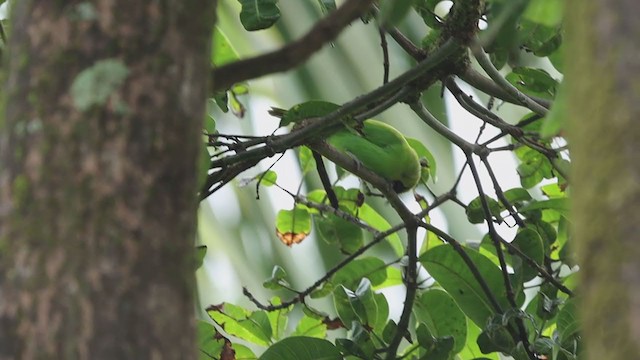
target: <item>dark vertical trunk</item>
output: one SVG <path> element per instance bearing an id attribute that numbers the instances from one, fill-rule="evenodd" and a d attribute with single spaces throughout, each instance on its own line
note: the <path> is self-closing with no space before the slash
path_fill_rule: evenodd
<path id="1" fill-rule="evenodd" d="M 169 0 L 147 1 L 104 0 L 84 1 L 26 0 L 17 2 L 5 68 L 5 93 L 0 147 L 0 358 L 121 359 L 186 359 L 195 357 L 193 306 L 193 240 L 196 206 L 196 168 L 207 89 L 209 49 L 215 2 L 210 0 Z"/>
<path id="2" fill-rule="evenodd" d="M 568 71 L 570 136 L 574 166 L 573 173 L 574 237 L 581 259 L 581 311 L 584 342 L 589 359 L 636 359 L 640 353 L 640 183 L 640 27 L 637 16 L 640 11 L 640 2 L 633 0 L 573 0 L 567 5 L 568 31 L 566 61 Z"/>

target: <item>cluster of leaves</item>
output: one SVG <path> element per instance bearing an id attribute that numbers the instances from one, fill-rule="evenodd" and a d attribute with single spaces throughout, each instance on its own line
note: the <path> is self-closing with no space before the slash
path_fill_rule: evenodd
<path id="1" fill-rule="evenodd" d="M 394 226 L 373 207 L 363 189 L 336 186 L 312 191 L 304 195 L 291 193 L 297 205 L 278 214 L 276 227 L 279 238 L 288 246 L 301 242 L 314 230 L 346 257 L 306 290 L 292 289 L 285 270 L 275 265 L 272 276 L 263 283 L 266 289 L 296 293 L 290 301 L 274 298 L 265 306 L 246 289 L 246 295 L 260 310 L 249 310 L 226 302 L 206 309 L 213 323 L 201 321 L 198 327 L 202 359 L 257 358 L 246 343 L 267 348 L 259 359 L 376 359 L 380 358 L 435 359 L 499 359 L 499 352 L 518 359 L 577 359 L 580 349 L 580 336 L 573 296 L 575 263 L 570 246 L 566 169 L 570 162 L 562 137 L 562 83 L 540 67 L 522 65 L 522 58 L 528 56 L 528 64 L 539 64 L 538 59 L 549 59 L 557 71 L 562 72 L 562 31 L 560 1 L 551 0 L 510 1 L 488 0 L 480 18 L 489 26 L 479 35 L 493 68 L 486 70 L 494 87 L 503 90 L 489 94 L 533 111 L 514 125 L 503 121 L 488 108 L 471 107 L 486 126 L 498 126 L 502 135 L 483 143 L 467 143 L 456 138 L 451 130 L 429 125 L 463 150 L 468 160 L 459 175 L 468 170 L 475 176 L 479 197 L 465 204 L 456 197 L 457 181 L 446 194 L 434 194 L 427 185 L 435 179 L 436 160 L 425 145 L 414 139 L 411 145 L 427 165 L 415 196 L 423 211 L 404 217 L 402 204 L 393 206 L 404 221 Z M 383 0 L 374 16 L 390 30 L 411 12 L 418 14 L 430 29 L 421 43 L 430 53 L 445 42 L 448 16 L 436 15 L 437 0 L 401 1 Z M 490 174 L 494 173 L 487 157 L 493 151 L 489 146 L 495 139 L 511 135 L 510 148 L 517 159 L 521 187 L 503 190 L 492 174 L 496 199 L 486 194 L 479 182 L 472 154 L 478 155 Z M 487 234 L 477 243 L 463 244 L 430 223 L 429 212 L 448 201 L 463 206 L 470 224 L 487 224 Z M 258 30 L 274 25 L 280 14 L 275 0 L 242 1 L 240 18 L 246 30 Z M 223 135 L 215 135 L 215 122 L 209 119 L 207 146 L 218 151 L 206 159 L 206 164 L 233 164 L 238 137 L 225 144 Z M 404 284 L 408 291 L 400 321 L 389 320 L 389 302 L 379 290 Z M 213 65 L 235 61 L 238 57 L 223 33 L 216 32 Z M 241 108 L 236 96 L 247 88 L 237 86 L 215 95 L 221 109 Z M 396 260 L 388 262 L 363 253 L 381 241 L 390 245 Z M 302 146 L 298 153 L 303 172 L 308 173 L 318 166 L 309 148 Z M 310 306 L 308 299 L 331 299 L 336 313 L 326 314 Z M 494 227 L 508 221 L 518 228 L 514 239 L 503 239 Z M 277 185 L 277 174 L 269 170 L 252 178 L 264 186 Z M 417 226 L 428 230 L 419 250 L 415 239 Z M 335 2 L 323 0 L 318 2 L 326 14 L 336 10 Z M 308 108 L 308 104 L 290 109 L 290 116 L 306 118 L 297 112 Z M 329 116 L 342 107 L 331 107 L 316 111 Z M 453 7 L 472 6 L 473 1 L 456 0 Z M 339 207 L 329 206 L 329 191 L 338 199 Z M 405 50 L 417 59 L 424 54 L 405 46 Z M 424 120 L 429 116 L 416 105 L 416 115 Z M 508 75 L 496 80 L 496 72 L 509 68 Z M 396 232 L 406 230 L 409 240 L 405 243 Z M 294 326 L 287 325 L 292 313 L 299 318 Z M 383 193 L 393 205 L 398 195 Z M 432 84 L 449 84 L 445 75 Z M 252 138 L 242 150 L 260 142 Z M 323 102 L 311 102 L 313 106 L 325 107 Z M 338 176 L 346 174 L 337 166 Z"/>

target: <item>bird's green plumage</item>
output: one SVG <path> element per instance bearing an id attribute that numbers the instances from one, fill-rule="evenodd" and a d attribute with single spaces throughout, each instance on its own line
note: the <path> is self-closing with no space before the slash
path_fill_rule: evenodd
<path id="1" fill-rule="evenodd" d="M 400 132 L 391 126 L 377 120 L 367 120 L 356 128 L 344 128 L 327 138 L 326 142 L 337 149 L 354 157 L 365 167 L 393 183 L 395 190 L 399 192 L 406 191 L 414 187 L 418 183 L 421 173 L 420 163 L 417 155 Z"/>

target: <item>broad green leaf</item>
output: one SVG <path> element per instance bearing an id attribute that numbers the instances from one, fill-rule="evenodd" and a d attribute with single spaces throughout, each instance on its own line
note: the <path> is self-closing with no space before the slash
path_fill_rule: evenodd
<path id="1" fill-rule="evenodd" d="M 228 303 L 224 303 L 219 305 L 208 308 L 207 311 L 208 315 L 228 334 L 259 345 L 266 346 L 270 344 L 272 331 L 270 325 L 268 317 L 264 311 L 250 312 L 238 306 Z"/>
<path id="2" fill-rule="evenodd" d="M 216 122 L 212 115 L 208 115 L 205 117 L 204 126 L 205 131 L 206 129 L 207 134 L 215 134 L 216 132 Z"/>
<path id="3" fill-rule="evenodd" d="M 213 38 L 213 45 L 211 51 L 211 63 L 216 66 L 219 66 L 239 60 L 239 56 L 238 54 L 231 44 L 228 38 L 220 28 L 216 26 L 214 29 Z"/>
<path id="4" fill-rule="evenodd" d="M 486 323 L 496 312 L 494 307 L 467 265 L 451 245 L 443 245 L 431 249 L 420 257 L 420 261 L 429 273 L 455 300 L 465 314 L 480 327 L 484 327 Z M 498 303 L 503 310 L 509 308 L 509 304 L 506 298 L 506 291 L 501 270 L 490 260 L 476 251 L 465 247 L 465 252 L 469 257 Z M 517 292 L 518 301 L 523 299 L 523 293 Z"/>
<path id="5" fill-rule="evenodd" d="M 213 325 L 207 322 L 198 319 L 197 324 L 197 341 L 199 353 L 203 355 L 210 355 L 210 357 L 205 357 L 201 356 L 200 359 L 209 359 L 219 355 L 224 345 L 224 340 L 216 338 L 217 331 Z"/>
<path id="6" fill-rule="evenodd" d="M 521 91 L 529 95 L 533 95 L 551 99 L 555 97 L 556 90 L 558 86 L 558 82 L 554 79 L 545 71 L 541 69 L 526 67 L 515 67 L 505 78 L 517 88 Z"/>
<path id="7" fill-rule="evenodd" d="M 523 14 L 523 17 L 537 23 L 552 27 L 561 23 L 563 14 L 564 1 L 560 0 L 531 0 L 527 8 Z"/>
<path id="8" fill-rule="evenodd" d="M 419 140 L 412 138 L 405 138 L 409 144 L 414 150 L 418 155 L 420 162 L 422 166 L 421 173 L 421 182 L 426 183 L 430 177 L 435 184 L 436 178 L 436 161 L 431 153 Z"/>
<path id="9" fill-rule="evenodd" d="M 379 231 L 385 231 L 391 228 L 389 222 L 374 209 L 364 202 L 364 195 L 357 189 L 345 189 L 339 186 L 334 188 L 341 209 L 360 219 L 372 227 Z M 404 255 L 404 247 L 400 238 L 396 233 L 388 235 L 386 239 L 398 256 Z M 306 195 L 309 200 L 320 203 L 328 203 L 326 196 L 326 192 L 322 190 L 315 190 Z"/>
<path id="10" fill-rule="evenodd" d="M 244 28 L 248 31 L 254 31 L 269 28 L 280 18 L 280 11 L 277 5 L 278 0 L 238 0 L 242 7 L 240 14 L 240 20 Z"/>
<path id="11" fill-rule="evenodd" d="M 377 257 L 365 257 L 352 261 L 341 269 L 331 278 L 330 282 L 335 285 L 343 285 L 346 287 L 351 289 L 356 287 L 361 281 L 361 279 L 366 278 L 370 280 L 372 285 L 374 286 L 382 284 L 386 279 L 387 273 L 386 269 L 387 267 L 383 260 Z"/>
<path id="12" fill-rule="evenodd" d="M 516 343 L 513 339 L 506 326 L 499 324 L 495 324 L 481 333 L 477 340 L 477 342 L 481 351 L 486 354 L 494 352 L 501 352 L 506 354 L 510 354 L 515 351 Z"/>
<path id="13" fill-rule="evenodd" d="M 389 320 L 383 330 L 382 334 L 382 338 L 385 343 L 390 343 L 395 336 L 397 332 L 398 331 L 396 322 L 392 320 Z"/>
<path id="14" fill-rule="evenodd" d="M 299 147 L 298 157 L 303 175 L 309 172 L 315 170 L 316 166 L 315 160 L 312 154 L 312 150 L 305 146 Z"/>
<path id="15" fill-rule="evenodd" d="M 273 268 L 271 277 L 263 282 L 263 287 L 274 290 L 282 289 L 284 285 L 285 286 L 289 286 L 288 282 L 285 279 L 287 275 L 286 271 L 280 266 L 277 265 Z"/>
<path id="16" fill-rule="evenodd" d="M 542 239 L 536 231 L 528 228 L 525 228 L 518 232 L 512 244 L 539 265 L 543 265 L 545 251 L 544 251 Z M 523 274 L 523 279 L 525 282 L 534 279 L 538 274 L 538 270 L 526 263 L 523 258 L 521 267 Z M 518 256 L 514 254 L 513 256 Z"/>
<path id="17" fill-rule="evenodd" d="M 270 347 L 260 356 L 259 360 L 342 360 L 343 358 L 341 354 L 335 346 L 329 341 L 312 337 L 300 336 L 295 336 L 284 339 L 276 343 Z"/>
<path id="18" fill-rule="evenodd" d="M 305 336 L 318 338 L 322 339 L 326 337 L 327 331 L 327 327 L 325 323 L 320 319 L 304 315 L 300 320 L 297 325 L 295 330 L 291 336 Z"/>
<path id="19" fill-rule="evenodd" d="M 518 33 L 523 49 L 530 52 L 539 57 L 545 57 L 556 51 L 560 46 L 562 42 L 562 33 L 560 27 L 553 27 L 523 19 L 520 24 Z"/>
<path id="20" fill-rule="evenodd" d="M 380 4 L 380 10 L 378 20 L 381 26 L 394 26 L 401 22 L 408 13 L 411 7 L 414 2 L 413 0 L 383 0 Z"/>
<path id="21" fill-rule="evenodd" d="M 421 16 L 425 24 L 431 28 L 434 29 L 438 28 L 442 26 L 441 20 L 435 15 L 435 6 L 442 0 L 418 0 L 414 2 L 414 8 L 417 13 Z"/>
<path id="22" fill-rule="evenodd" d="M 521 183 L 524 188 L 530 188 L 536 185 L 546 178 L 554 178 L 553 169 L 551 164 L 545 156 L 526 146 L 522 146 L 515 150 L 515 154 L 521 161 L 517 168 Z"/>
<path id="23" fill-rule="evenodd" d="M 353 307 L 350 297 L 355 297 L 352 291 L 341 285 L 335 288 L 333 294 L 334 307 L 338 316 L 344 325 L 348 329 L 352 329 L 354 322 L 358 322 L 358 316 L 356 312 Z"/>
<path id="24" fill-rule="evenodd" d="M 531 200 L 532 198 L 528 191 L 523 188 L 514 188 L 504 191 L 504 195 L 508 202 L 513 206 L 517 208 Z"/>
<path id="25" fill-rule="evenodd" d="M 548 114 L 545 117 L 540 133 L 542 137 L 548 138 L 559 135 L 564 128 L 565 124 L 565 119 L 567 115 L 565 90 L 566 86 L 561 85 L 552 107 Z"/>
<path id="26" fill-rule="evenodd" d="M 381 215 L 372 207 L 365 203 L 360 208 L 358 211 L 358 217 L 368 224 L 374 228 L 379 231 L 385 231 L 391 229 L 391 224 Z M 404 246 L 399 236 L 396 233 L 389 235 L 386 239 L 391 246 L 397 256 L 402 256 L 404 253 Z"/>
<path id="27" fill-rule="evenodd" d="M 318 216 L 314 216 L 314 221 L 320 237 L 328 243 L 337 245 L 342 253 L 351 254 L 361 248 L 364 244 L 364 236 L 361 228 L 350 222 L 332 214 L 328 214 L 326 217 Z"/>
<path id="28" fill-rule="evenodd" d="M 560 311 L 558 315 L 557 322 L 557 327 L 559 342 L 563 344 L 571 340 L 579 333 L 580 325 L 577 315 L 577 309 L 574 299 L 567 301 Z"/>
<path id="29" fill-rule="evenodd" d="M 284 335 L 287 328 L 288 319 L 288 315 L 291 310 L 294 306 L 290 306 L 290 307 L 267 312 L 267 316 L 269 320 L 270 326 L 272 330 L 272 338 L 276 340 L 280 340 Z M 280 305 L 282 302 L 279 297 L 274 297 L 270 302 L 271 304 L 276 305 Z"/>
<path id="30" fill-rule="evenodd" d="M 480 197 L 476 197 L 467 205 L 466 212 L 467 217 L 469 221 L 474 224 L 479 224 L 485 222 L 485 215 L 484 210 L 482 205 L 482 201 Z M 494 199 L 490 197 L 485 196 L 486 201 L 492 216 L 501 221 L 503 220 L 500 214 L 502 210 L 501 205 Z"/>
<path id="31" fill-rule="evenodd" d="M 232 343 L 232 348 L 235 353 L 235 359 L 238 360 L 256 360 L 258 359 L 251 349 L 248 347 L 244 345 L 238 343 L 234 343 L 233 345 Z"/>
<path id="32" fill-rule="evenodd" d="M 449 294 L 444 291 L 437 289 L 432 289 L 421 294 L 416 300 L 413 311 L 418 321 L 424 323 L 428 328 L 431 334 L 435 337 L 451 336 L 454 340 L 453 350 L 455 354 L 461 351 L 465 344 L 467 336 L 467 324 L 466 317 L 454 300 Z"/>
<path id="33" fill-rule="evenodd" d="M 458 355 L 459 359 L 489 360 L 500 360 L 498 353 L 484 354 L 482 353 L 478 345 L 477 340 L 482 331 L 479 327 L 472 322 L 467 320 L 467 335 L 466 344 L 464 348 Z"/>
<path id="34" fill-rule="evenodd" d="M 564 47 L 562 44 L 558 49 L 549 55 L 548 58 L 557 71 L 561 73 L 564 73 L 564 53 L 565 55 Z"/>
<path id="35" fill-rule="evenodd" d="M 371 283 L 368 278 L 363 278 L 360 282 L 355 292 L 355 297 L 350 297 L 350 301 L 355 312 L 358 316 L 362 324 L 379 332 L 381 332 L 386 323 L 388 316 L 388 304 L 384 295 L 374 293 L 371 287 Z"/>
<path id="36" fill-rule="evenodd" d="M 365 350 L 356 342 L 349 339 L 336 339 L 336 345 L 340 350 L 340 352 L 346 355 L 350 358 L 354 356 L 359 359 L 366 359 L 370 358 L 369 354 L 365 352 Z"/>
<path id="37" fill-rule="evenodd" d="M 277 173 L 271 170 L 266 170 L 260 177 L 260 184 L 268 187 L 273 185 L 276 184 L 277 180 Z"/>
<path id="38" fill-rule="evenodd" d="M 555 210 L 559 212 L 566 217 L 569 215 L 570 207 L 569 198 L 558 198 L 556 199 L 552 199 L 533 202 L 523 207 L 520 211 L 524 212 L 541 209 L 550 209 Z"/>
<path id="39" fill-rule="evenodd" d="M 196 253 L 195 254 L 195 268 L 196 270 L 202 266 L 204 259 L 205 256 L 207 252 L 207 246 L 203 245 L 201 246 L 197 246 L 195 249 Z"/>
<path id="40" fill-rule="evenodd" d="M 305 239 L 311 230 L 311 217 L 308 211 L 300 207 L 297 207 L 292 210 L 280 210 L 276 217 L 276 232 L 278 237 L 285 245 L 290 246 L 294 244 L 299 243 Z"/>
<path id="41" fill-rule="evenodd" d="M 403 284 L 403 280 L 402 273 L 398 268 L 387 266 L 386 269 L 386 277 L 385 281 L 379 284 L 374 284 L 373 289 L 377 290 L 389 287 Z"/>
<path id="42" fill-rule="evenodd" d="M 281 127 L 307 119 L 317 117 L 326 116 L 341 107 L 339 105 L 329 102 L 318 100 L 312 100 L 294 106 L 285 113 L 282 117 L 279 126 Z"/>

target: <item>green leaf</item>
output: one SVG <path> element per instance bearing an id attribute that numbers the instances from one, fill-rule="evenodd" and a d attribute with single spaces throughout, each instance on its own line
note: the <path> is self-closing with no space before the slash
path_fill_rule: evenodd
<path id="1" fill-rule="evenodd" d="M 501 352 L 506 354 L 510 354 L 515 350 L 516 344 L 505 325 L 495 324 L 484 330 L 478 338 L 477 342 L 481 351 L 486 354 L 494 352 Z"/>
<path id="2" fill-rule="evenodd" d="M 550 27 L 524 19 L 520 24 L 520 28 L 518 34 L 522 42 L 522 48 L 533 53 L 535 55 L 539 57 L 544 57 L 550 55 L 558 49 L 562 43 L 562 33 L 560 27 Z"/>
<path id="3" fill-rule="evenodd" d="M 214 29 L 213 38 L 213 45 L 211 51 L 211 63 L 216 66 L 219 66 L 239 60 L 239 56 L 231 44 L 228 38 L 220 28 L 216 26 Z"/>
<path id="4" fill-rule="evenodd" d="M 505 197 L 509 203 L 517 208 L 531 200 L 532 198 L 528 191 L 523 188 L 513 188 L 504 192 Z"/>
<path id="5" fill-rule="evenodd" d="M 431 153 L 419 140 L 412 138 L 406 138 L 407 141 L 417 154 L 420 160 L 421 166 L 421 182 L 426 183 L 430 177 L 435 184 L 436 178 L 436 161 Z"/>
<path id="6" fill-rule="evenodd" d="M 360 208 L 358 212 L 358 217 L 368 224 L 373 227 L 377 230 L 382 232 L 391 229 L 391 224 L 381 215 L 372 207 L 365 203 Z M 397 256 L 402 256 L 404 253 L 404 246 L 402 242 L 397 233 L 389 235 L 386 239 L 391 246 Z"/>
<path id="7" fill-rule="evenodd" d="M 260 184 L 267 187 L 272 186 L 277 183 L 277 173 L 271 170 L 266 170 L 261 176 L 261 180 Z"/>
<path id="8" fill-rule="evenodd" d="M 302 120 L 311 118 L 325 116 L 340 108 L 340 105 L 329 102 L 318 100 L 311 100 L 294 106 L 283 115 L 280 122 L 280 127 L 286 126 L 292 123 L 298 122 Z"/>
<path id="9" fill-rule="evenodd" d="M 543 137 L 548 138 L 559 135 L 565 125 L 565 119 L 567 115 L 565 89 L 566 87 L 561 85 L 557 95 L 549 112 L 546 116 L 540 131 L 540 135 Z"/>
<path id="10" fill-rule="evenodd" d="M 482 353 L 478 345 L 477 340 L 481 333 L 481 329 L 471 321 L 467 321 L 467 337 L 466 344 L 464 348 L 458 355 L 459 359 L 487 360 L 500 360 L 498 353 L 493 353 L 485 356 L 481 356 Z"/>
<path id="11" fill-rule="evenodd" d="M 290 246 L 295 243 L 299 243 L 304 240 L 311 230 L 311 216 L 307 210 L 300 207 L 297 207 L 292 210 L 280 210 L 276 217 L 276 234 L 285 245 Z"/>
<path id="12" fill-rule="evenodd" d="M 295 330 L 291 336 L 305 336 L 318 338 L 322 339 L 326 337 L 327 329 L 326 324 L 320 319 L 308 316 L 305 314 L 300 320 L 297 325 Z"/>
<path id="13" fill-rule="evenodd" d="M 293 306 L 289 306 L 289 307 L 272 311 L 267 312 L 267 316 L 269 320 L 270 327 L 272 330 L 272 338 L 276 340 L 280 340 L 284 335 L 287 328 L 288 319 L 288 315 L 291 310 Z M 270 302 L 271 304 L 276 305 L 281 305 L 282 303 L 279 297 L 274 297 Z"/>
<path id="14" fill-rule="evenodd" d="M 371 284 L 374 286 L 381 284 L 385 281 L 387 275 L 385 262 L 381 259 L 377 257 L 365 257 L 352 261 L 341 269 L 331 278 L 330 282 L 334 285 L 343 285 L 348 288 L 355 288 L 361 281 L 365 277 L 370 280 Z"/>
<path id="15" fill-rule="evenodd" d="M 195 268 L 196 270 L 200 268 L 202 266 L 204 258 L 206 254 L 207 250 L 207 246 L 203 245 L 201 246 L 197 246 L 195 249 L 196 253 L 195 254 L 196 258 L 195 259 Z"/>
<path id="16" fill-rule="evenodd" d="M 300 336 L 295 336 L 284 339 L 276 343 L 270 347 L 260 356 L 259 360 L 342 360 L 343 358 L 341 354 L 335 346 L 329 341 L 312 337 Z"/>
<path id="17" fill-rule="evenodd" d="M 524 188 L 530 188 L 536 185 L 546 178 L 554 178 L 553 169 L 551 164 L 545 156 L 526 146 L 523 146 L 516 149 L 515 154 L 521 161 L 517 168 L 521 183 Z"/>
<path id="18" fill-rule="evenodd" d="M 467 217 L 469 221 L 474 224 L 479 224 L 485 222 L 485 215 L 484 210 L 482 205 L 482 201 L 480 197 L 476 197 L 467 205 L 466 212 Z M 490 197 L 485 196 L 491 215 L 500 221 L 502 221 L 500 214 L 502 210 L 501 205 L 494 199 Z"/>
<path id="19" fill-rule="evenodd" d="M 496 312 L 489 299 L 467 265 L 451 245 L 442 245 L 429 250 L 420 257 L 420 261 L 426 269 L 455 300 L 465 314 L 480 327 L 484 327 L 486 323 Z M 489 259 L 476 251 L 468 248 L 463 249 L 469 257 L 498 303 L 504 310 L 510 307 L 506 297 L 506 291 L 501 270 Z M 517 292 L 518 301 L 523 299 L 523 293 Z"/>
<path id="20" fill-rule="evenodd" d="M 527 8 L 523 14 L 523 17 L 537 23 L 552 27 L 556 26 L 562 22 L 564 1 L 560 0 L 531 0 Z"/>
<path id="21" fill-rule="evenodd" d="M 94 106 L 104 106 L 111 98 L 117 102 L 112 105 L 115 111 L 127 112 L 126 104 L 120 99 L 114 96 L 119 89 L 123 85 L 129 74 L 129 70 L 125 64 L 120 59 L 112 58 L 97 61 L 91 66 L 80 72 L 75 78 L 71 86 L 70 92 L 73 104 L 76 109 L 82 112 L 89 110 Z"/>
<path id="22" fill-rule="evenodd" d="M 374 329 L 378 332 L 381 332 L 386 323 L 388 316 L 388 304 L 384 295 L 374 293 L 371 286 L 371 282 L 367 278 L 363 278 L 355 292 L 355 298 L 350 298 L 353 307 L 356 313 L 361 320 L 361 324 L 365 325 L 370 328 Z M 364 311 L 357 311 L 361 309 Z"/>
<path id="23" fill-rule="evenodd" d="M 539 265 L 543 265 L 545 251 L 544 251 L 542 239 L 536 231 L 528 228 L 525 228 L 518 232 L 512 244 L 533 260 Z M 522 261 L 521 270 L 523 273 L 523 281 L 530 281 L 538 275 L 538 271 L 523 260 Z"/>
<path id="24" fill-rule="evenodd" d="M 465 344 L 467 335 L 467 324 L 466 317 L 453 298 L 447 292 L 437 289 L 432 289 L 421 294 L 416 300 L 413 311 L 418 321 L 424 323 L 428 328 L 431 334 L 436 337 L 440 337 L 451 336 L 454 341 L 453 349 L 455 353 L 461 352 Z"/>
<path id="25" fill-rule="evenodd" d="M 282 267 L 275 265 L 272 271 L 271 277 L 263 282 L 263 287 L 274 290 L 278 290 L 289 286 L 288 282 L 284 279 L 287 275 L 286 271 Z"/>
<path id="26" fill-rule="evenodd" d="M 305 146 L 299 147 L 298 157 L 303 175 L 309 172 L 315 170 L 316 166 L 315 160 L 312 153 L 312 150 Z"/>
<path id="27" fill-rule="evenodd" d="M 405 17 L 408 13 L 414 1 L 412 0 L 385 0 L 380 3 L 380 10 L 378 19 L 381 26 L 394 26 L 401 22 Z"/>
<path id="28" fill-rule="evenodd" d="M 558 86 L 558 82 L 554 79 L 545 71 L 541 69 L 526 67 L 515 67 L 505 78 L 512 84 L 521 91 L 529 95 L 533 95 L 551 99 L 555 97 L 556 89 Z"/>
<path id="29" fill-rule="evenodd" d="M 352 254 L 364 245 L 364 236 L 361 228 L 350 222 L 332 214 L 328 214 L 326 217 L 316 216 L 314 219 L 319 236 L 328 243 L 338 245 L 341 252 L 347 254 Z"/>
<path id="30" fill-rule="evenodd" d="M 216 122 L 213 116 L 209 115 L 208 114 L 205 118 L 204 123 L 204 130 L 205 128 L 207 134 L 215 134 L 217 130 L 216 129 Z"/>
<path id="31" fill-rule="evenodd" d="M 521 212 L 526 212 L 534 210 L 543 209 L 551 209 L 560 212 L 563 216 L 568 217 L 570 209 L 570 203 L 568 198 L 559 198 L 555 199 L 552 199 L 533 202 L 524 206 L 521 210 Z"/>
<path id="32" fill-rule="evenodd" d="M 557 323 L 558 338 L 560 343 L 564 346 L 567 342 L 572 341 L 579 332 L 580 328 L 580 324 L 577 315 L 577 308 L 575 304 L 575 299 L 570 299 L 572 300 L 567 301 L 563 307 L 558 314 Z"/>
<path id="33" fill-rule="evenodd" d="M 442 24 L 440 20 L 434 13 L 436 5 L 442 1 L 440 0 L 418 0 L 414 2 L 414 8 L 416 11 L 422 18 L 425 24 L 429 27 L 433 29 L 441 28 Z"/>
<path id="34" fill-rule="evenodd" d="M 228 303 L 224 303 L 219 305 L 209 307 L 207 310 L 208 315 L 228 334 L 259 345 L 266 346 L 270 344 L 272 331 L 271 329 L 268 317 L 264 311 L 250 312 L 238 306 Z"/>
<path id="35" fill-rule="evenodd" d="M 210 355 L 209 359 L 214 357 L 219 356 L 224 344 L 224 340 L 222 339 L 215 338 L 217 331 L 213 325 L 207 322 L 198 319 L 197 324 L 197 340 L 198 348 L 200 353 Z M 207 357 L 200 357 L 203 358 Z"/>
<path id="36" fill-rule="evenodd" d="M 269 28 L 280 18 L 280 11 L 277 5 L 278 0 L 238 0 L 242 7 L 240 14 L 240 20 L 244 28 L 248 31 L 254 31 Z"/>
<path id="37" fill-rule="evenodd" d="M 340 319 L 344 325 L 348 329 L 352 329 L 354 322 L 358 321 L 358 316 L 356 313 L 350 300 L 350 296 L 355 296 L 352 291 L 341 285 L 336 287 L 333 293 L 334 306 L 337 314 Z"/>

